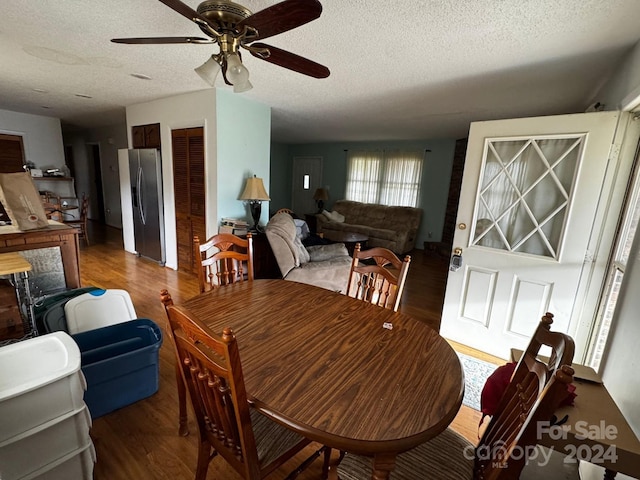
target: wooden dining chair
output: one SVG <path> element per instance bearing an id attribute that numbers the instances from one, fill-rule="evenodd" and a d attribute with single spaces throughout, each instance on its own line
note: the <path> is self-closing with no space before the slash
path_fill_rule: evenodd
<path id="1" fill-rule="evenodd" d="M 238 282 L 245 281 L 245 274 L 248 281 L 253 281 L 254 277 L 253 262 L 253 251 L 252 234 L 248 233 L 244 239 L 229 233 L 219 233 L 201 244 L 198 236 L 194 236 L 193 242 L 195 259 L 199 259 L 200 263 L 198 270 L 199 287 L 201 293 L 218 287 Z"/>
<path id="2" fill-rule="evenodd" d="M 549 330 L 553 316 L 546 314 L 536 329 L 527 349 L 527 359 L 523 358 L 518 364 L 493 416 L 477 447 L 450 428 L 431 440 L 407 452 L 398 455 L 390 479 L 395 480 L 413 480 L 417 478 L 436 478 L 440 480 L 497 480 L 536 479 L 544 477 L 544 467 L 532 463 L 525 469 L 528 455 L 522 455 L 526 448 L 537 443 L 538 426 L 542 422 L 548 426 L 554 412 L 567 397 L 567 385 L 572 382 L 574 371 L 570 366 L 573 355 L 573 340 L 567 335 Z M 329 480 L 359 480 L 372 477 L 372 459 L 347 453 L 340 464 L 331 466 Z M 550 347 L 555 361 L 546 363 L 536 358 L 542 344 Z"/>
<path id="3" fill-rule="evenodd" d="M 83 194 L 80 202 L 79 218 L 65 218 L 64 223 L 78 230 L 78 238 L 85 240 L 87 247 L 90 244 L 88 234 L 88 219 L 89 197 Z"/>
<path id="4" fill-rule="evenodd" d="M 64 218 L 62 208 L 59 203 L 52 203 L 44 200 L 42 204 L 47 218 L 47 219 L 54 220 L 59 222 L 63 222 Z"/>
<path id="5" fill-rule="evenodd" d="M 235 336 L 231 328 L 225 328 L 220 337 L 214 334 L 199 320 L 187 310 L 170 302 L 166 308 L 180 371 L 185 384 L 188 388 L 199 431 L 199 447 L 195 480 L 205 479 L 210 461 L 219 453 L 245 480 L 262 479 L 290 459 L 309 444 L 309 440 L 273 421 L 250 407 L 245 388 L 241 361 Z"/>
<path id="6" fill-rule="evenodd" d="M 394 311 L 398 310 L 411 259 L 407 254 L 402 261 L 390 250 L 380 247 L 376 247 L 361 251 L 361 246 L 358 242 L 354 249 L 347 290 L 347 295 Z"/>

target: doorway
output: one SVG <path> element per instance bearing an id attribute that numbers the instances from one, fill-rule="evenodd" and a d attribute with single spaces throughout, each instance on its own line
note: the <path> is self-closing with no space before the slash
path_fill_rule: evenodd
<path id="1" fill-rule="evenodd" d="M 89 176 L 90 181 L 89 186 L 89 191 L 87 194 L 89 197 L 89 210 L 92 214 L 90 216 L 92 220 L 97 220 L 104 225 L 106 220 L 105 218 L 102 176 L 100 152 L 99 144 L 87 144 L 87 149 Z"/>

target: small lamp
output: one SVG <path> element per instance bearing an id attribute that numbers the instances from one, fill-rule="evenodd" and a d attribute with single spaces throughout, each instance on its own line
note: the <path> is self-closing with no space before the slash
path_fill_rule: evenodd
<path id="1" fill-rule="evenodd" d="M 258 224 L 261 213 L 261 201 L 271 201 L 265 189 L 262 178 L 258 178 L 254 175 L 253 177 L 247 179 L 244 190 L 239 199 L 249 201 L 251 214 L 254 222 L 252 229 L 254 231 L 258 231 Z"/>
<path id="2" fill-rule="evenodd" d="M 318 213 L 322 212 L 322 211 L 324 207 L 324 203 L 329 197 L 327 189 L 325 188 L 319 187 L 321 188 L 317 188 L 313 196 L 313 199 L 316 200 L 316 203 L 318 207 Z"/>

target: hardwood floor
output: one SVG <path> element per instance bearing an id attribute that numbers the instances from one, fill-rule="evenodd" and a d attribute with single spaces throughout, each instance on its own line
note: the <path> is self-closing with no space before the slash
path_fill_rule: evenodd
<path id="1" fill-rule="evenodd" d="M 191 414 L 189 426 L 191 433 L 187 438 L 177 435 L 177 392 L 175 384 L 174 354 L 167 338 L 160 350 L 160 385 L 158 394 L 95 420 L 91 432 L 97 455 L 94 476 L 97 480 L 189 479 L 195 476 L 197 444 L 197 429 Z M 167 288 L 177 304 L 197 294 L 197 277 L 161 267 L 155 263 L 123 251 L 120 230 L 90 225 L 91 247 L 81 243 L 80 261 L 82 285 L 126 289 L 131 296 L 139 318 L 151 318 L 165 329 L 166 317 L 159 300 L 159 290 Z M 401 309 L 437 329 L 443 300 L 447 268 L 446 260 L 425 254 L 421 249 L 412 252 L 412 259 Z M 480 413 L 464 405 L 451 426 L 473 442 L 477 442 L 477 429 Z M 221 459 L 214 459 L 209 468 L 208 479 L 234 480 L 241 478 Z M 268 478 L 281 480 L 320 445 L 312 444 L 308 448 Z M 321 460 L 317 460 L 297 478 L 303 480 L 320 478 Z"/>

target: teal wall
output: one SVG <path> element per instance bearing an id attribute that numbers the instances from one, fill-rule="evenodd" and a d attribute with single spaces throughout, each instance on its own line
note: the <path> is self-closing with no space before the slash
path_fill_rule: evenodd
<path id="1" fill-rule="evenodd" d="M 240 95 L 224 90 L 218 89 L 216 106 L 217 126 L 217 172 L 218 176 L 217 193 L 219 222 L 222 217 L 244 218 L 251 223 L 251 217 L 248 205 L 238 199 L 244 188 L 246 179 L 255 175 L 263 180 L 266 190 L 270 194 L 270 146 L 271 116 L 270 107 L 247 99 Z M 268 220 L 269 202 L 263 202 L 261 219 L 263 224 Z"/>
<path id="2" fill-rule="evenodd" d="M 346 183 L 346 150 L 381 149 L 406 149 L 431 150 L 426 154 L 422 180 L 421 205 L 423 209 L 423 217 L 416 246 L 422 249 L 424 241 L 440 241 L 443 229 L 450 177 L 452 168 L 455 145 L 455 139 L 440 139 L 434 140 L 329 143 L 296 145 L 271 144 L 271 179 L 278 178 L 278 191 L 272 187 L 271 198 L 271 211 L 291 206 L 291 181 L 293 158 L 297 156 L 323 156 L 323 185 L 328 186 L 330 198 L 325 207 L 330 210 L 335 201 L 344 198 Z"/>
<path id="3" fill-rule="evenodd" d="M 288 151 L 288 145 L 275 143 L 271 143 L 271 167 L 270 180 L 271 188 L 270 195 L 271 199 L 270 208 L 270 213 L 274 213 L 278 208 L 291 208 L 292 173 L 290 157 Z"/>

